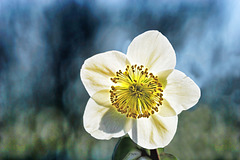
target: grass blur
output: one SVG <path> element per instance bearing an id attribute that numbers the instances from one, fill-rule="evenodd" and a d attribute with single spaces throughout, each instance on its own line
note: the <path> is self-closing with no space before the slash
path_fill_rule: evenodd
<path id="1" fill-rule="evenodd" d="M 28 159 L 26 158 L 35 159 L 49 159 L 52 157 L 56 157 L 60 158 L 64 155 L 66 159 L 94 159 L 98 157 L 97 159 L 111 159 L 111 154 L 118 139 L 114 139 L 109 141 L 99 141 L 93 138 L 88 134 L 84 130 L 82 126 L 82 121 L 78 122 L 80 127 L 77 130 L 73 129 L 66 117 L 62 113 L 55 109 L 51 108 L 46 108 L 39 111 L 35 110 L 27 111 L 15 111 L 12 115 L 8 115 L 7 119 L 2 121 L 3 126 L 1 126 L 0 141 L 0 159 Z"/>
<path id="2" fill-rule="evenodd" d="M 28 112 L 22 111 L 16 111 L 11 116 L 11 120 L 3 123 L 4 124 L 1 128 L 0 155 L 1 159 L 6 159 L 10 158 L 15 159 L 24 159 L 28 157 L 36 159 L 48 159 L 51 157 L 58 159 L 64 155 L 65 159 L 69 160 L 78 159 L 110 159 L 115 145 L 118 139 L 114 139 L 107 141 L 96 140 L 84 131 L 81 120 L 79 123 L 80 127 L 77 129 L 72 128 L 67 117 L 57 110 L 51 108 L 47 108 L 40 111 L 32 110 Z M 238 160 L 240 156 L 240 145 L 239 141 L 240 137 L 240 130 L 239 126 L 226 122 L 222 113 L 217 113 L 211 110 L 208 105 L 201 104 L 191 111 L 185 111 L 180 114 L 178 129 L 176 135 L 171 143 L 165 148 L 165 152 L 170 153 L 181 159 L 187 160 L 198 159 L 231 159 Z"/>
<path id="3" fill-rule="evenodd" d="M 214 159 L 212 160 L 236 159 L 236 160 L 240 159 L 240 127 L 236 125 L 232 125 L 235 123 L 227 123 L 224 119 L 223 113 L 220 113 L 212 110 L 206 105 L 198 105 L 198 107 L 192 111 L 182 112 L 179 117 L 179 121 L 178 128 L 176 135 L 170 145 L 166 147 L 166 152 L 172 153 L 176 156 L 181 159 L 189 160 L 196 159 Z M 237 119 L 234 120 L 237 122 Z"/>

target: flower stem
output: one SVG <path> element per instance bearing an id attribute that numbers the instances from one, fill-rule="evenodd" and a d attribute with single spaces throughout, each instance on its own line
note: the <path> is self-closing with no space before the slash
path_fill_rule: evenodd
<path id="1" fill-rule="evenodd" d="M 152 149 L 154 150 L 150 150 L 150 156 L 152 160 L 160 160 L 160 157 L 158 153 L 157 149 Z"/>

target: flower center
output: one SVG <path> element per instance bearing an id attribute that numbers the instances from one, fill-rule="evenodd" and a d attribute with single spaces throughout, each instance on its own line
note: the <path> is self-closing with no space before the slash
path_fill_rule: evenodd
<path id="1" fill-rule="evenodd" d="M 112 104 L 117 110 L 119 112 L 127 116 L 135 119 L 137 118 L 148 117 L 158 111 L 159 106 L 162 105 L 163 97 L 162 99 L 163 93 L 162 86 L 158 79 L 158 77 L 153 75 L 153 74 L 148 72 L 148 68 L 144 68 L 143 64 L 142 66 L 133 65 L 131 66 L 127 65 L 125 70 L 123 73 L 120 69 L 112 79 L 111 77 L 111 81 L 115 83 L 115 86 L 111 86 L 110 95 L 110 99 Z"/>

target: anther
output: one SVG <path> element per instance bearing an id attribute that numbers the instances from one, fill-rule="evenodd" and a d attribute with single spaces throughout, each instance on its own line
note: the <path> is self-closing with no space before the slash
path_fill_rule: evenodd
<path id="1" fill-rule="evenodd" d="M 148 68 L 146 68 L 142 65 L 139 66 L 135 64 L 136 65 L 127 65 L 123 73 L 121 70 L 117 71 L 115 76 L 109 79 L 116 84 L 111 86 L 110 93 L 110 100 L 112 104 L 116 109 L 119 112 L 126 115 L 126 117 L 135 119 L 140 118 L 149 118 L 153 114 L 158 111 L 158 107 L 162 106 L 163 97 L 162 99 L 163 94 L 162 86 L 158 80 L 158 76 L 154 76 L 153 73 L 148 73 Z"/>

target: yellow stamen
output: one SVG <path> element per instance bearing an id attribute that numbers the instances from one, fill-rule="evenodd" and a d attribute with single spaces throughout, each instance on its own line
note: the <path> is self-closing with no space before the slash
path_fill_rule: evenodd
<path id="1" fill-rule="evenodd" d="M 111 86 L 110 93 L 110 99 L 112 104 L 116 109 L 116 110 L 122 114 L 124 114 L 128 117 L 136 119 L 137 118 L 149 118 L 149 116 L 159 111 L 159 107 L 162 105 L 163 97 L 162 99 L 163 93 L 162 95 L 163 90 L 162 86 L 158 79 L 158 76 L 154 76 L 153 73 L 148 73 L 148 68 L 144 68 L 144 66 L 133 65 L 131 66 L 127 65 L 125 70 L 123 73 L 120 69 L 113 78 L 109 78 L 116 86 Z"/>

